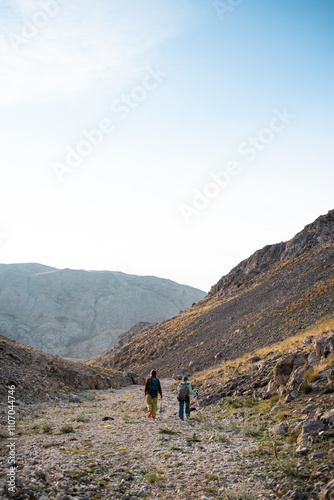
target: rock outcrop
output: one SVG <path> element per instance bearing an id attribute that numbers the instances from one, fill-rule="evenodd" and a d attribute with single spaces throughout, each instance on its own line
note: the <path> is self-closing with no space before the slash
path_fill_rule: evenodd
<path id="1" fill-rule="evenodd" d="M 120 334 L 141 321 L 156 322 L 162 321 L 204 297 L 205 293 L 194 288 L 178 284 L 172 281 L 149 276 L 145 277 L 133 276 L 118 272 L 72 270 L 66 269 L 61 270 L 37 264 L 15 264 L 11 265 L 0 265 L 0 334 L 24 344 L 46 352 L 76 359 L 87 359 L 101 352 L 115 342 Z"/>

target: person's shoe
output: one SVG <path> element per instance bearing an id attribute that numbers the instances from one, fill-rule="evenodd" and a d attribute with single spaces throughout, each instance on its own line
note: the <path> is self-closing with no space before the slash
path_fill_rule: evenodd
<path id="1" fill-rule="evenodd" d="M 184 421 L 184 418 L 180 418 L 181 421 Z"/>
<path id="2" fill-rule="evenodd" d="M 151 418 L 152 416 L 152 411 L 148 413 L 148 418 Z"/>
<path id="3" fill-rule="evenodd" d="M 157 418 L 155 416 L 151 416 L 153 417 L 151 418 L 155 420 Z"/>

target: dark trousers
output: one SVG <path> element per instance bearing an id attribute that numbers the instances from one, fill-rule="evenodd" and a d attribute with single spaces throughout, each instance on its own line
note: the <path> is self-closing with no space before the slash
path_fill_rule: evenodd
<path id="1" fill-rule="evenodd" d="M 184 404 L 186 405 L 185 412 L 187 417 L 190 417 L 190 399 L 189 397 L 185 399 L 187 400 L 179 400 L 179 418 L 182 419 L 184 418 Z"/>

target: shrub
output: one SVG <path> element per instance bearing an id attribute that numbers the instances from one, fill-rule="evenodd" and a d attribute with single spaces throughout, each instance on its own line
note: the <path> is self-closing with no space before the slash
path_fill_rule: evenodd
<path id="1" fill-rule="evenodd" d="M 176 432 L 170 429 L 166 428 L 160 428 L 159 431 L 159 433 L 163 434 L 167 434 L 170 435 L 176 434 Z"/>
<path id="2" fill-rule="evenodd" d="M 274 393 L 271 397 L 269 401 L 270 405 L 271 406 L 277 405 L 275 404 L 278 403 L 279 399 L 279 397 L 277 393 Z"/>
<path id="3" fill-rule="evenodd" d="M 221 443 L 228 443 L 230 442 L 228 438 L 224 433 L 218 432 L 215 436 L 215 441 Z"/>
<path id="4" fill-rule="evenodd" d="M 290 461 L 286 461 L 288 462 L 284 462 L 280 463 L 280 469 L 284 475 L 289 476 L 296 476 L 297 474 L 297 468 L 295 463 Z"/>
<path id="5" fill-rule="evenodd" d="M 251 408 L 255 405 L 256 405 L 258 401 L 254 398 L 252 397 L 248 397 L 245 401 L 245 407 L 247 408 Z"/>
<path id="6" fill-rule="evenodd" d="M 243 433 L 245 437 L 258 437 L 262 435 L 263 433 L 263 431 L 259 428 L 255 427 L 253 428 L 249 427 L 245 427 L 242 429 L 242 433 Z"/>
<path id="7" fill-rule="evenodd" d="M 278 420 L 282 422 L 283 421 L 287 419 L 288 415 L 284 412 L 279 412 L 277 415 Z"/>
<path id="8" fill-rule="evenodd" d="M 60 427 L 59 432 L 61 434 L 62 434 L 74 432 L 74 430 L 72 426 L 73 425 L 68 424 L 64 424 Z"/>
<path id="9" fill-rule="evenodd" d="M 81 413 L 77 415 L 75 419 L 76 419 L 77 423 L 78 422 L 86 423 L 90 421 L 89 417 L 84 414 L 85 413 Z"/>
<path id="10" fill-rule="evenodd" d="M 42 426 L 42 432 L 44 433 L 48 433 L 52 430 L 52 426 L 50 424 L 46 423 L 45 422 Z"/>
<path id="11" fill-rule="evenodd" d="M 312 387 L 309 383 L 305 382 L 303 382 L 301 386 L 301 390 L 305 395 L 310 393 L 311 391 L 312 393 Z"/>
<path id="12" fill-rule="evenodd" d="M 145 475 L 145 479 L 148 483 L 152 484 L 157 482 L 165 480 L 165 479 L 163 476 L 163 472 L 161 471 L 158 471 L 154 472 L 150 472 Z"/>

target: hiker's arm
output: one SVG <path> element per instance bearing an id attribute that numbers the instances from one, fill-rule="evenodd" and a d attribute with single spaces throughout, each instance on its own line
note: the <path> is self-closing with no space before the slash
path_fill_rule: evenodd
<path id="1" fill-rule="evenodd" d="M 159 379 L 158 384 L 158 391 L 160 394 L 162 400 L 162 391 L 160 381 Z"/>
<path id="2" fill-rule="evenodd" d="M 191 384 L 188 384 L 189 394 L 196 396 L 198 394 L 192 390 Z"/>
<path id="3" fill-rule="evenodd" d="M 148 390 L 149 379 L 147 379 L 145 384 L 145 388 L 144 390 L 145 396 L 147 394 Z"/>

